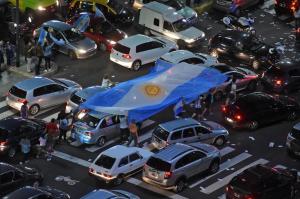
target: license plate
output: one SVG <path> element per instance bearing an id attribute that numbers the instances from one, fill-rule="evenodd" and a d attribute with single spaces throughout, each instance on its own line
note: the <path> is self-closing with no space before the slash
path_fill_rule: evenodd
<path id="1" fill-rule="evenodd" d="M 233 120 L 227 117 L 226 116 L 226 120 L 231 123 L 233 123 Z"/>

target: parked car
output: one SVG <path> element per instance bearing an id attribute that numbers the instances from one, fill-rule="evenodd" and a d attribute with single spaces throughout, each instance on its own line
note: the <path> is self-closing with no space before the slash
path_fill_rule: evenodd
<path id="1" fill-rule="evenodd" d="M 146 35 L 154 35 L 163 36 L 175 41 L 181 47 L 189 47 L 189 48 L 198 46 L 204 40 L 205 34 L 204 32 L 192 26 L 187 21 L 183 16 L 177 13 L 175 9 L 163 4 L 154 1 L 144 5 L 139 13 L 139 17 L 138 26 L 141 31 Z"/>
<path id="2" fill-rule="evenodd" d="M 81 199 L 116 199 L 139 199 L 141 198 L 133 194 L 126 191 L 120 190 L 110 190 L 98 189 L 100 190 L 95 190 L 80 198 Z"/>
<path id="3" fill-rule="evenodd" d="M 38 144 L 40 135 L 44 132 L 46 127 L 46 123 L 44 121 L 36 119 L 24 119 L 20 117 L 9 117 L 4 119 L 0 120 L 0 154 L 6 154 L 10 157 L 14 157 L 16 153 L 20 146 L 19 145 L 20 140 L 26 135 L 29 135 L 30 140 L 32 145 Z"/>
<path id="4" fill-rule="evenodd" d="M 64 22 L 56 20 L 49 20 L 51 21 L 44 22 L 41 26 L 41 27 L 37 29 L 33 32 L 34 37 L 38 38 L 40 33 L 40 29 L 42 28 L 47 29 L 50 31 L 52 36 L 61 43 L 63 44 L 61 45 L 55 45 L 53 48 L 58 51 L 69 56 L 73 59 L 84 59 L 92 56 L 96 54 L 97 48 L 97 44 L 92 40 L 88 38 L 68 24 Z"/>
<path id="5" fill-rule="evenodd" d="M 300 123 L 295 124 L 288 134 L 286 142 L 286 146 L 287 146 L 288 153 L 293 154 L 297 156 L 300 156 Z"/>
<path id="6" fill-rule="evenodd" d="M 261 81 L 265 89 L 265 90 L 273 92 L 280 93 L 288 94 L 291 92 L 295 91 L 300 90 L 300 61 L 290 60 L 282 60 L 274 66 L 273 66 L 267 70 L 262 74 L 262 81 Z"/>
<path id="7" fill-rule="evenodd" d="M 262 42 L 259 38 L 252 34 L 236 30 L 225 30 L 215 35 L 215 36 L 210 39 L 209 44 L 209 51 L 212 56 L 219 57 L 226 57 L 235 59 L 241 62 L 250 66 L 255 69 L 258 69 L 263 66 L 268 68 L 270 64 L 268 61 L 274 61 L 275 62 L 279 60 L 280 56 L 275 49 L 275 48 Z M 271 54 L 270 51 L 274 51 L 274 54 Z"/>
<path id="8" fill-rule="evenodd" d="M 286 15 L 287 15 L 293 18 L 294 17 L 294 13 L 297 9 L 300 4 L 299 0 L 275 0 L 274 7 L 277 16 Z"/>
<path id="9" fill-rule="evenodd" d="M 69 16 L 73 16 L 75 13 L 86 12 L 95 13 L 96 9 L 97 8 L 102 11 L 102 12 L 108 20 L 113 21 L 119 24 L 120 23 L 125 25 L 128 24 L 132 24 L 134 20 L 134 15 L 132 11 L 126 5 L 121 2 L 123 1 L 115 0 L 73 0 L 70 5 L 69 10 Z"/>
<path id="10" fill-rule="evenodd" d="M 118 64 L 136 71 L 143 65 L 148 63 L 155 62 L 159 57 L 168 52 L 173 51 L 179 49 L 176 43 L 172 41 L 166 39 L 162 37 L 158 37 L 152 38 L 148 36 L 137 34 L 121 40 L 114 46 L 110 55 L 110 60 Z"/>
<path id="11" fill-rule="evenodd" d="M 256 92 L 247 94 L 240 97 L 232 104 L 223 107 L 222 110 L 224 119 L 226 123 L 235 128 L 248 128 L 254 130 L 263 125 L 272 123 L 287 119 L 290 120 L 295 120 L 299 116 L 300 112 L 300 107 L 298 103 L 293 99 L 286 96 L 274 96 L 261 92 Z"/>
<path id="12" fill-rule="evenodd" d="M 65 109 L 67 114 L 68 113 L 72 112 L 76 114 L 79 110 L 79 105 L 96 94 L 104 91 L 108 89 L 100 86 L 91 86 L 78 91 L 72 94 L 70 98 L 67 103 L 66 109 Z"/>
<path id="13" fill-rule="evenodd" d="M 188 143 L 201 142 L 205 142 L 209 144 L 213 144 L 219 146 L 223 145 L 228 139 L 229 135 L 228 131 L 222 126 L 212 121 L 201 121 L 199 122 L 191 118 L 187 118 L 183 119 L 179 119 L 159 124 L 157 128 L 152 132 L 152 140 L 151 144 L 156 148 L 161 149 L 171 144 L 178 143 Z"/>
<path id="14" fill-rule="evenodd" d="M 82 89 L 80 85 L 73 81 L 67 79 L 59 78 L 52 78 L 52 79 L 44 77 L 32 77 L 34 78 L 27 79 L 17 83 L 8 91 L 6 99 L 7 104 L 11 107 L 19 111 L 20 111 L 21 107 L 26 100 L 28 103 L 29 113 L 32 115 L 36 115 L 40 110 L 62 104 L 67 102 L 72 94 L 77 91 Z"/>
<path id="15" fill-rule="evenodd" d="M 230 12 L 232 4 L 233 4 L 237 7 L 235 13 L 235 14 L 239 16 L 241 13 L 241 11 L 253 6 L 264 3 L 264 0 L 216 0 L 213 6 L 216 10 L 221 11 L 228 13 Z"/>
<path id="16" fill-rule="evenodd" d="M 36 187 L 40 185 L 43 179 L 43 175 L 37 170 L 35 168 L 25 167 L 16 167 L 12 165 L 6 163 L 0 162 L 0 196 L 3 196 L 17 189 L 27 185 L 32 185 Z M 16 199 L 17 197 L 13 198 Z"/>
<path id="17" fill-rule="evenodd" d="M 103 51 L 108 51 L 110 52 L 113 47 L 118 41 L 122 39 L 127 38 L 127 34 L 116 27 L 103 17 L 98 17 L 91 13 L 79 13 L 81 14 L 77 14 L 70 19 L 68 21 L 69 24 L 74 24 L 75 21 L 79 19 L 82 15 L 87 14 L 88 14 L 90 18 L 90 23 L 88 28 L 87 26 L 87 29 L 83 34 L 87 37 L 95 41 L 99 49 Z"/>
<path id="18" fill-rule="evenodd" d="M 186 182 L 193 176 L 202 172 L 214 173 L 218 171 L 220 162 L 220 153 L 218 149 L 211 145 L 204 144 L 200 143 L 195 143 L 187 145 L 180 143 L 175 143 L 159 151 L 158 153 L 151 156 L 145 165 L 143 171 L 143 175 L 142 179 L 147 183 L 152 184 L 164 189 L 170 189 L 176 192 L 181 192 L 185 187 Z"/>
<path id="19" fill-rule="evenodd" d="M 102 113 L 92 110 L 85 113 L 85 110 L 80 110 L 78 115 L 71 131 L 71 136 L 79 142 L 83 144 L 97 144 L 98 146 L 102 146 L 108 141 L 119 136 L 120 136 L 119 128 L 120 122 L 118 116 L 112 115 L 106 113 Z"/>
<path id="20" fill-rule="evenodd" d="M 184 62 L 189 64 L 200 65 L 210 65 L 218 63 L 218 61 L 216 58 L 206 54 L 200 53 L 194 53 L 190 51 L 186 50 L 177 50 L 165 54 L 159 58 L 156 62 L 156 64 L 165 63 L 176 64 Z"/>
<path id="21" fill-rule="evenodd" d="M 89 174 L 90 174 L 107 183 L 111 183 L 112 182 L 116 185 L 120 185 L 126 178 L 142 170 L 142 168 L 146 162 L 153 153 L 141 148 L 135 147 L 128 147 L 121 145 L 117 145 L 104 151 L 100 154 L 97 157 L 93 162 L 89 168 Z"/>
<path id="22" fill-rule="evenodd" d="M 295 185 L 297 177 L 296 178 L 295 174 L 287 170 L 283 169 L 272 168 L 267 166 L 261 165 L 256 165 L 245 170 L 241 173 L 234 177 L 229 183 L 226 188 L 226 199 L 248 198 L 263 199 L 282 199 L 284 198 L 291 199 L 295 198 Z"/>
<path id="23" fill-rule="evenodd" d="M 9 194 L 4 197 L 6 199 L 70 199 L 71 197 L 66 193 L 60 190 L 49 187 L 50 186 L 44 187 L 39 187 L 37 188 L 33 187 L 27 186 L 22 188 L 21 188 Z"/>

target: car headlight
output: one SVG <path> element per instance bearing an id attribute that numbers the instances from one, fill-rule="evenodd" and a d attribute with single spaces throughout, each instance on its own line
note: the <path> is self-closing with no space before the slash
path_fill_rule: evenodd
<path id="1" fill-rule="evenodd" d="M 56 0 L 56 5 L 59 6 L 59 0 Z"/>
<path id="2" fill-rule="evenodd" d="M 81 54 L 87 53 L 86 52 L 86 50 L 82 49 L 80 49 L 77 51 Z"/>
<path id="3" fill-rule="evenodd" d="M 186 39 L 185 42 L 190 43 L 194 42 L 196 40 L 194 39 Z"/>
<path id="4" fill-rule="evenodd" d="M 125 32 L 124 34 L 124 38 L 127 38 L 128 36 Z"/>
<path id="5" fill-rule="evenodd" d="M 106 41 L 112 45 L 115 45 L 116 43 L 116 42 L 112 40 L 108 40 Z"/>
<path id="6" fill-rule="evenodd" d="M 41 6 L 38 6 L 38 10 L 41 11 L 45 11 L 47 9 Z"/>
<path id="7" fill-rule="evenodd" d="M 98 45 L 96 43 L 94 46 L 94 49 L 97 49 L 98 47 Z"/>

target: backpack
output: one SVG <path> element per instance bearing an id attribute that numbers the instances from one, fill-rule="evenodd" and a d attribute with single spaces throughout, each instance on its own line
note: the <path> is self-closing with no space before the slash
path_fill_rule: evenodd
<path id="1" fill-rule="evenodd" d="M 65 130 L 68 128 L 68 122 L 66 118 L 62 119 L 61 119 L 59 123 L 59 128 Z"/>

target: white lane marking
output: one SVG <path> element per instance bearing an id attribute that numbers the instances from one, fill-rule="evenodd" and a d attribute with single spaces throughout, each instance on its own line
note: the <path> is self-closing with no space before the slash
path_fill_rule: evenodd
<path id="1" fill-rule="evenodd" d="M 73 141 L 75 142 L 72 142 L 69 144 L 75 147 L 78 147 L 82 145 L 83 144 L 78 141 Z"/>
<path id="2" fill-rule="evenodd" d="M 219 195 L 218 199 L 226 199 L 226 195 L 224 194 L 220 196 Z"/>
<path id="3" fill-rule="evenodd" d="M 52 118 L 56 119 L 59 113 L 58 111 L 57 113 L 55 113 L 44 118 L 43 119 L 44 121 L 49 122 L 50 122 Z"/>
<path id="4" fill-rule="evenodd" d="M 231 159 L 229 159 L 225 162 L 221 164 L 220 165 L 219 171 L 214 174 L 208 176 L 196 182 L 189 186 L 191 188 L 192 188 L 200 184 L 216 175 L 233 166 L 239 163 L 252 156 L 252 155 L 247 153 L 243 153 L 241 154 L 240 154 Z"/>
<path id="5" fill-rule="evenodd" d="M 220 153 L 222 157 L 230 153 L 235 150 L 234 148 L 230 147 L 227 146 L 227 147 L 221 149 L 220 152 Z"/>
<path id="6" fill-rule="evenodd" d="M 164 196 L 168 197 L 172 199 L 189 199 L 187 198 L 182 196 L 156 187 L 147 184 L 137 179 L 133 178 L 129 178 L 127 181 L 127 182 L 140 187 L 148 190 L 154 192 L 158 193 Z M 88 168 L 91 164 L 91 163 L 87 161 L 58 151 L 54 151 L 53 156 L 57 157 L 64 160 L 77 164 Z"/>
<path id="7" fill-rule="evenodd" d="M 18 113 L 18 111 L 16 110 L 8 110 L 6 111 L 1 113 L 0 116 L 0 120 L 5 118 L 8 117 L 9 117 Z"/>
<path id="8" fill-rule="evenodd" d="M 7 104 L 6 99 L 5 101 L 1 101 L 0 104 L 0 108 L 7 106 Z"/>
<path id="9" fill-rule="evenodd" d="M 202 189 L 201 192 L 206 194 L 210 194 L 219 189 L 223 187 L 228 184 L 231 179 L 235 176 L 247 169 L 258 164 L 265 164 L 269 162 L 269 161 L 264 159 L 260 159 L 234 172 L 222 179 L 221 179 L 214 183 Z"/>
<path id="10" fill-rule="evenodd" d="M 275 166 L 274 167 L 274 168 L 283 169 L 287 169 L 287 167 L 282 165 L 277 165 Z"/>
<path id="11" fill-rule="evenodd" d="M 261 9 L 265 9 L 271 7 L 273 4 L 274 6 L 274 0 L 267 0 L 269 1 L 265 1 L 264 4 L 259 8 Z"/>
<path id="12" fill-rule="evenodd" d="M 187 198 L 177 194 L 173 193 L 169 191 L 164 190 L 154 186 L 144 183 L 144 182 L 134 178 L 130 178 L 126 181 L 128 182 L 135 185 L 151 191 L 167 197 L 173 199 L 187 199 Z"/>

